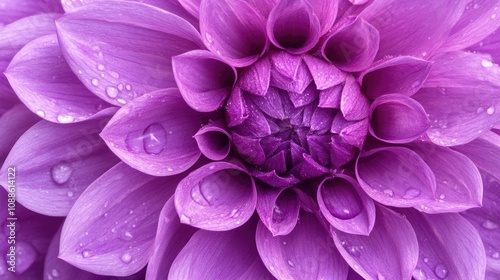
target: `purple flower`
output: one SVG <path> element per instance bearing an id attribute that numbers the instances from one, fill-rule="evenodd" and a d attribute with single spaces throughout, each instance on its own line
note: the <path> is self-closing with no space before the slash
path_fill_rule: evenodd
<path id="1" fill-rule="evenodd" d="M 497 279 L 500 275 L 500 69 L 498 0 L 469 1 L 317 0 L 206 0 L 90 1 L 62 0 L 63 16 L 59 7 L 37 13 L 32 2 L 26 1 L 26 11 L 8 6 L 9 16 L 0 30 L 0 67 L 8 80 L 1 80 L 0 128 L 13 130 L 1 138 L 2 175 L 12 165 L 18 169 L 17 201 L 38 214 L 67 218 L 46 253 L 44 276 L 95 278 L 101 275 L 144 277 L 148 279 L 435 279 Z"/>

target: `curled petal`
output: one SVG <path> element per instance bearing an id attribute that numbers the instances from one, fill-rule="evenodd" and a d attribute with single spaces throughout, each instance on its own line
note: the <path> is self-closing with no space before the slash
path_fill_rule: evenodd
<path id="1" fill-rule="evenodd" d="M 265 25 L 265 19 L 250 4 L 245 1 L 223 0 L 206 0 L 201 1 L 200 12 L 200 29 L 204 43 L 209 50 L 218 55 L 232 66 L 241 67 L 247 66 L 255 62 L 268 48 L 269 42 L 266 36 Z"/>
<path id="2" fill-rule="evenodd" d="M 321 51 L 324 58 L 332 62 L 342 70 L 351 72 L 364 70 L 370 66 L 373 62 L 377 53 L 379 45 L 379 33 L 374 27 L 359 17 L 346 20 L 341 26 L 337 27 L 329 37 L 325 41 L 322 46 Z"/>
<path id="3" fill-rule="evenodd" d="M 371 198 L 385 205 L 400 207 L 409 207 L 418 206 L 423 203 L 433 201 L 436 188 L 436 183 L 434 175 L 430 167 L 422 160 L 418 154 L 409 149 L 401 147 L 387 147 L 371 150 L 361 154 L 356 163 L 356 174 L 359 184 Z"/>
<path id="4" fill-rule="evenodd" d="M 220 121 L 216 121 L 208 124 L 202 127 L 194 136 L 200 150 L 204 156 L 210 159 L 215 161 L 224 159 L 228 156 L 231 149 L 231 144 L 232 136 L 225 130 L 227 129 L 224 124 Z"/>
<path id="5" fill-rule="evenodd" d="M 214 111 L 222 107 L 236 80 L 237 74 L 235 68 L 225 63 L 219 58 L 208 51 L 199 50 L 190 52 L 174 57 L 172 60 L 174 75 L 179 89 L 184 99 L 189 106 L 200 112 L 209 112 Z"/>
<path id="6" fill-rule="evenodd" d="M 59 41 L 65 58 L 73 71 L 87 88 L 95 94 L 113 105 L 122 106 L 137 97 L 155 90 L 176 86 L 171 63 L 171 57 L 203 46 L 199 34 L 195 28 L 185 20 L 166 11 L 142 3 L 126 1 L 102 1 L 86 5 L 56 20 L 56 24 Z"/>
<path id="7" fill-rule="evenodd" d="M 2 168 L 2 173 L 7 175 L 7 169 L 12 166 L 26 173 L 16 179 L 17 200 L 30 210 L 46 215 L 55 216 L 64 216 L 68 214 L 75 201 L 90 184 L 119 160 L 108 150 L 105 144 L 98 136 L 102 128 L 116 110 L 109 108 L 99 113 L 89 120 L 79 123 L 63 125 L 58 125 L 42 120 L 30 128 L 21 136 L 12 149 Z M 58 135 L 55 141 L 53 135 Z"/>
<path id="8" fill-rule="evenodd" d="M 411 224 L 405 219 L 391 210 L 379 205 L 376 208 L 376 221 L 374 227 L 369 236 L 355 235 L 344 233 L 332 228 L 331 229 L 334 242 L 341 255 L 354 270 L 365 279 L 386 279 L 392 277 L 396 279 L 410 279 L 418 260 L 419 250 L 417 238 Z"/>
<path id="9" fill-rule="evenodd" d="M 335 249 L 332 240 L 322 225 L 312 213 L 301 212 L 300 221 L 292 232 L 284 236 L 273 236 L 261 221 L 257 226 L 256 241 L 258 251 L 261 258 L 271 274 L 278 279 L 333 279 L 335 280 L 346 279 L 348 271 L 347 265 Z M 308 243 L 303 241 L 308 239 Z"/>
<path id="10" fill-rule="evenodd" d="M 156 176 L 165 176 L 174 175 L 185 171 L 195 163 L 201 154 L 193 137 L 202 123 L 202 116 L 187 106 L 182 99 L 177 89 L 167 89 L 146 94 L 123 107 L 117 112 L 103 130 L 101 136 L 113 152 L 126 163 L 136 169 L 148 174 Z"/>
<path id="11" fill-rule="evenodd" d="M 231 230 L 240 226 L 249 220 L 253 214 L 257 201 L 257 194 L 255 184 L 252 178 L 245 169 L 236 164 L 228 162 L 213 162 L 199 168 L 191 173 L 180 182 L 175 193 L 175 205 L 182 223 L 206 230 L 219 231 Z"/>
<path id="12" fill-rule="evenodd" d="M 260 220 L 274 236 L 285 235 L 289 234 L 297 224 L 300 208 L 299 203 L 299 199 L 296 192 L 292 189 L 265 188 L 258 188 L 258 201 L 256 209 L 260 217 Z"/>
<path id="13" fill-rule="evenodd" d="M 375 221 L 375 206 L 372 199 L 367 196 L 354 179 L 345 175 L 339 175 L 330 179 L 325 179 L 320 185 L 317 192 L 318 203 L 320 207 L 321 212 L 332 226 L 341 231 L 352 234 L 368 235 L 373 228 Z"/>
<path id="14" fill-rule="evenodd" d="M 389 94 L 378 97 L 371 105 L 371 113 L 370 117 L 371 123 L 369 130 L 374 137 L 385 142 L 392 143 L 405 143 L 410 142 L 416 139 L 430 127 L 430 122 L 422 106 L 412 98 L 399 94 Z"/>
<path id="15" fill-rule="evenodd" d="M 362 89 L 369 98 L 374 99 L 382 95 L 396 93 L 402 94 L 410 96 L 416 93 L 420 88 L 426 79 L 431 69 L 432 63 L 424 60 L 406 56 L 400 56 L 398 57 L 380 61 L 362 73 L 358 79 L 362 85 Z"/>
<path id="16" fill-rule="evenodd" d="M 315 46 L 319 39 L 321 26 L 318 18 L 309 4 L 306 0 L 281 0 L 273 9 L 269 16 L 267 24 L 267 33 L 272 43 L 277 47 L 288 51 L 293 54 L 299 54 L 307 52 Z"/>
<path id="17" fill-rule="evenodd" d="M 106 102 L 93 94 L 81 83 L 63 58 L 57 39 L 55 34 L 41 37 L 29 43 L 21 50 L 16 54 L 5 73 L 13 89 L 24 104 L 32 111 L 41 117 L 51 122 L 60 123 L 76 122 L 85 120 L 92 116 L 104 108 L 110 106 Z M 47 65 L 52 65 L 48 69 Z"/>

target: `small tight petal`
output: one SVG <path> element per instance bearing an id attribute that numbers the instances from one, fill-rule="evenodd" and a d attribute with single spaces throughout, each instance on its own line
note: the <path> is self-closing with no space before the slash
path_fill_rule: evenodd
<path id="1" fill-rule="evenodd" d="M 197 142 L 199 148 L 202 154 L 209 159 L 216 161 L 221 160 L 227 157 L 231 150 L 231 144 L 232 136 L 227 132 L 227 128 L 221 119 L 216 121 L 210 122 L 205 125 L 193 136 Z"/>
<path id="2" fill-rule="evenodd" d="M 296 225 L 298 220 L 300 207 L 299 204 L 299 199 L 297 193 L 291 188 L 285 188 L 283 189 L 266 187 L 258 189 L 257 211 L 261 221 L 272 234 L 273 236 L 286 235 L 292 231 Z"/>
<path id="3" fill-rule="evenodd" d="M 318 18 L 321 27 L 320 30 L 320 35 L 324 35 L 331 29 L 335 22 L 337 15 L 338 10 L 339 0 L 308 0 L 312 7 L 314 12 Z"/>

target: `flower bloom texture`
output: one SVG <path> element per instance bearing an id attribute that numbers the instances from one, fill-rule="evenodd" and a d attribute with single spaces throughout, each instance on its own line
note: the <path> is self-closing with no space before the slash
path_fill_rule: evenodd
<path id="1" fill-rule="evenodd" d="M 500 0 L 103 0 L 0 0 L 0 131 L 1 186 L 0 279 L 339 279 L 414 280 L 439 279 L 462 280 L 500 279 L 500 61 Z M 9 230 L 8 196 L 16 196 L 16 231 Z M 10 262 L 12 231 L 15 235 L 15 262 Z M 6 179 L 15 168 L 15 184 Z"/>

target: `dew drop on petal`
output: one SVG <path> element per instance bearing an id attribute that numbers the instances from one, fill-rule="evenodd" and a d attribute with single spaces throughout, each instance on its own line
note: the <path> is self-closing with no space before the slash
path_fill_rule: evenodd
<path id="1" fill-rule="evenodd" d="M 60 123 L 70 123 L 74 121 L 74 120 L 73 116 L 67 115 L 58 115 L 57 117 L 57 121 Z"/>
<path id="2" fill-rule="evenodd" d="M 386 189 L 382 192 L 385 193 L 387 195 L 392 197 L 394 194 L 393 190 L 389 189 Z"/>
<path id="3" fill-rule="evenodd" d="M 167 134 L 163 126 L 157 123 L 153 123 L 146 128 L 143 133 L 143 141 L 144 149 L 147 154 L 152 154 L 156 155 L 160 153 L 164 148 L 167 142 Z"/>
<path id="4" fill-rule="evenodd" d="M 126 104 L 127 103 L 126 100 L 122 99 L 123 98 L 119 98 L 118 97 L 117 102 L 121 104 Z"/>
<path id="5" fill-rule="evenodd" d="M 72 191 L 68 191 L 67 194 L 67 196 L 71 198 L 72 196 L 73 198 L 74 194 Z"/>
<path id="6" fill-rule="evenodd" d="M 123 231 L 123 235 L 120 238 L 124 240 L 128 240 L 127 241 L 132 239 L 133 237 L 133 236 L 129 231 L 125 231 L 124 233 Z"/>
<path id="7" fill-rule="evenodd" d="M 420 195 L 421 191 L 417 189 L 413 188 L 408 188 L 410 189 L 407 189 L 403 197 L 405 199 L 413 199 Z"/>
<path id="8" fill-rule="evenodd" d="M 189 217 L 183 214 L 181 214 L 180 219 L 181 222 L 185 224 L 190 224 L 192 223 L 192 219 Z"/>
<path id="9" fill-rule="evenodd" d="M 488 68 L 493 67 L 493 63 L 490 60 L 484 59 L 481 61 L 481 65 L 484 67 Z"/>
<path id="10" fill-rule="evenodd" d="M 84 249 L 86 250 L 83 250 L 81 254 L 83 255 L 81 256 L 85 258 L 92 257 L 92 254 L 90 250 Z"/>
<path id="11" fill-rule="evenodd" d="M 113 71 L 109 71 L 109 73 L 113 78 L 118 79 L 119 78 L 119 74 L 118 73 Z"/>
<path id="12" fill-rule="evenodd" d="M 230 214 L 229 217 L 233 218 L 237 218 L 239 216 L 238 209 L 233 209 Z"/>
<path id="13" fill-rule="evenodd" d="M 348 246 L 346 249 L 348 253 L 352 256 L 356 257 L 360 257 L 361 254 L 359 250 L 358 246 Z"/>
<path id="14" fill-rule="evenodd" d="M 53 277 L 59 277 L 59 273 L 57 269 L 52 269 L 51 273 Z"/>
<path id="15" fill-rule="evenodd" d="M 118 87 L 118 90 L 122 91 L 124 87 L 123 84 L 118 84 L 117 89 Z"/>
<path id="16" fill-rule="evenodd" d="M 448 275 L 448 269 L 442 264 L 438 264 L 435 268 L 434 272 L 435 274 L 438 278 L 443 279 Z"/>
<path id="17" fill-rule="evenodd" d="M 417 280 L 427 280 L 427 277 L 426 272 L 419 268 L 417 268 L 414 270 L 413 277 Z"/>
<path id="18" fill-rule="evenodd" d="M 51 171 L 51 177 L 54 182 L 61 185 L 62 184 L 66 183 L 69 179 L 73 171 L 72 167 L 68 162 L 64 161 L 52 166 Z"/>
<path id="19" fill-rule="evenodd" d="M 133 257 L 129 254 L 131 253 L 126 253 L 122 255 L 120 259 L 125 263 L 127 263 L 127 264 L 131 262 L 132 258 Z"/>
<path id="20" fill-rule="evenodd" d="M 279 206 L 275 205 L 274 205 L 272 217 L 272 221 L 275 223 L 280 223 L 285 220 L 285 216 L 283 212 L 281 210 Z"/>
<path id="21" fill-rule="evenodd" d="M 492 115 L 495 111 L 495 109 L 492 105 L 492 107 L 489 107 L 486 112 L 487 112 L 488 115 Z"/>
<path id="22" fill-rule="evenodd" d="M 130 91 L 131 89 L 131 85 L 127 85 L 125 86 L 126 90 Z"/>
<path id="23" fill-rule="evenodd" d="M 429 261 L 429 259 L 427 258 L 425 258 L 422 260 L 426 263 L 430 262 Z"/>
<path id="24" fill-rule="evenodd" d="M 41 110 L 37 110 L 36 113 L 37 115 L 43 118 L 45 117 L 45 112 Z"/>
<path id="25" fill-rule="evenodd" d="M 290 260 L 287 261 L 287 262 L 290 267 L 294 267 L 296 265 Z"/>
<path id="26" fill-rule="evenodd" d="M 97 67 L 97 69 L 102 71 L 105 70 L 105 66 L 101 64 L 100 63 Z"/>
<path id="27" fill-rule="evenodd" d="M 482 223 L 482 227 L 489 230 L 493 230 L 499 228 L 499 225 L 496 223 L 490 220 L 486 220 L 486 221 Z"/>
<path id="28" fill-rule="evenodd" d="M 490 256 L 495 259 L 500 259 L 500 252 L 495 252 Z"/>
<path id="29" fill-rule="evenodd" d="M 114 87 L 110 87 L 112 86 L 108 87 L 107 86 L 106 91 L 107 95 L 111 98 L 116 98 L 118 94 L 118 90 Z"/>
<path id="30" fill-rule="evenodd" d="M 99 80 L 94 78 L 94 79 L 91 80 L 92 85 L 97 86 L 99 85 Z"/>

